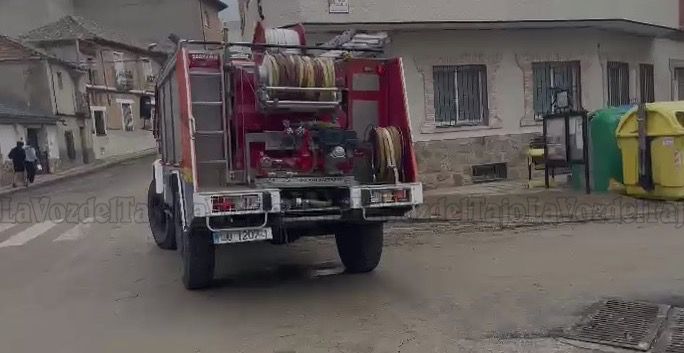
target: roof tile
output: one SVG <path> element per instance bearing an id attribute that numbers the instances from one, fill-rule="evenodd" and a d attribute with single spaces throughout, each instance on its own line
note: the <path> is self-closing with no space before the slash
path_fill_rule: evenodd
<path id="1" fill-rule="evenodd" d="M 132 40 L 128 37 L 105 28 L 94 22 L 82 17 L 68 15 L 53 23 L 34 29 L 23 35 L 20 38 L 26 41 L 45 41 L 68 40 L 101 40 L 120 44 L 141 50 L 148 51 L 145 46 Z"/>

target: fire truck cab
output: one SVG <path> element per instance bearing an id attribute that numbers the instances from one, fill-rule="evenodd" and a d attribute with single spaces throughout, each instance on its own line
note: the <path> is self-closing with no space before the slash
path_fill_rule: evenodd
<path id="1" fill-rule="evenodd" d="M 246 242 L 290 243 L 301 237 L 334 234 L 341 260 L 350 274 L 374 271 L 380 260 L 383 243 L 383 224 L 389 220 L 404 217 L 423 201 L 412 142 L 402 63 L 400 58 L 355 57 L 345 48 L 307 47 L 302 31 L 272 33 L 258 26 L 254 42 L 241 44 L 181 41 L 176 51 L 163 68 L 157 83 L 156 110 L 154 128 L 161 158 L 154 162 L 148 197 L 150 227 L 156 244 L 163 249 L 178 249 L 181 255 L 183 284 L 190 290 L 208 287 L 213 281 L 215 247 Z M 230 51 L 236 45 L 250 47 L 250 55 L 235 56 Z M 290 42 L 274 41 L 274 34 L 289 38 Z"/>

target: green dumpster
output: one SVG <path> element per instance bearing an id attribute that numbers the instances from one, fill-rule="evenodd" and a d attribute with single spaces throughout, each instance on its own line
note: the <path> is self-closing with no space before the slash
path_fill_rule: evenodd
<path id="1" fill-rule="evenodd" d="M 623 116 L 633 108 L 632 106 L 624 106 L 620 107 L 610 107 L 599 110 L 593 113 L 589 128 L 590 136 L 590 150 L 592 189 L 598 192 L 608 192 L 611 178 L 623 184 L 623 165 L 621 152 L 618 146 L 616 132 L 621 120 Z"/>

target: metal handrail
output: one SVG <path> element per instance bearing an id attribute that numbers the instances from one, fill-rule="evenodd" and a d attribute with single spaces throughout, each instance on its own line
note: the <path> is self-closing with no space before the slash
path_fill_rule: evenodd
<path id="1" fill-rule="evenodd" d="M 296 87 L 274 86 L 266 86 L 263 88 L 267 90 L 278 91 L 306 91 L 337 92 L 342 89 L 335 87 Z"/>

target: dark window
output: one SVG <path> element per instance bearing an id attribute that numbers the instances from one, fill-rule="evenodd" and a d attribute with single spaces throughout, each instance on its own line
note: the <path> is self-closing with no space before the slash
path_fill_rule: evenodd
<path id="1" fill-rule="evenodd" d="M 60 72 L 58 72 L 56 73 L 58 86 L 60 90 L 64 89 L 63 84 L 63 80 L 62 73 Z"/>
<path id="2" fill-rule="evenodd" d="M 99 72 L 95 69 L 90 69 L 88 74 L 89 76 L 89 82 L 94 85 L 100 84 L 99 83 L 100 81 L 98 77 Z"/>
<path id="3" fill-rule="evenodd" d="M 676 68 L 675 71 L 675 75 L 677 86 L 677 100 L 684 100 L 684 68 Z"/>
<path id="4" fill-rule="evenodd" d="M 76 152 L 74 142 L 74 136 L 72 131 L 65 131 L 65 133 L 64 133 L 67 151 L 68 158 L 71 160 L 75 160 L 76 158 Z"/>
<path id="5" fill-rule="evenodd" d="M 650 64 L 640 64 L 640 95 L 642 103 L 646 103 L 655 102 L 654 79 L 654 66 Z"/>
<path id="6" fill-rule="evenodd" d="M 106 125 L 104 111 L 99 110 L 97 111 L 93 111 L 93 116 L 95 132 L 97 136 L 105 136 L 106 134 Z"/>
<path id="7" fill-rule="evenodd" d="M 474 183 L 481 183 L 497 181 L 503 180 L 507 179 L 507 163 L 496 163 L 494 164 L 477 165 L 472 167 L 473 178 L 472 179 Z"/>
<path id="8" fill-rule="evenodd" d="M 567 62 L 547 62 L 533 63 L 533 102 L 535 118 L 540 120 L 544 114 L 552 113 L 554 109 L 553 105 L 556 92 L 565 90 L 568 91 L 568 96 L 570 107 L 574 110 L 581 110 L 581 81 L 580 70 L 581 66 L 579 61 L 571 61 Z"/>
<path id="9" fill-rule="evenodd" d="M 438 126 L 455 126 L 488 125 L 488 113 L 487 84 L 486 65 L 465 65 L 463 66 L 436 66 L 433 71 L 434 87 L 434 100 L 436 116 L 436 122 Z"/>
<path id="10" fill-rule="evenodd" d="M 630 97 L 629 70 L 629 66 L 627 63 L 617 62 L 608 62 L 607 66 L 608 76 L 608 106 L 618 106 L 630 104 Z"/>

